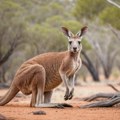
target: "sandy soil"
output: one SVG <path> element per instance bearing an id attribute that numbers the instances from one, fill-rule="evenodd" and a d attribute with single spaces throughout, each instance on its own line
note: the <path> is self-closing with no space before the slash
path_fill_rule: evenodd
<path id="1" fill-rule="evenodd" d="M 94 108 L 84 109 L 80 109 L 79 106 L 86 104 L 87 104 L 87 102 L 79 101 L 79 98 L 82 97 L 90 95 L 96 93 L 100 92 L 104 92 L 108 93 L 110 92 L 114 92 L 111 88 L 106 86 L 107 85 L 99 84 L 95 84 L 91 85 L 86 85 L 79 87 L 78 85 L 75 90 L 75 94 L 73 99 L 69 101 L 66 102 L 73 105 L 73 108 L 58 109 L 56 108 L 31 108 L 29 107 L 30 97 L 32 96 L 25 96 L 20 93 L 8 104 L 4 106 L 0 106 L 0 114 L 4 116 L 9 120 L 100 120 L 98 119 L 105 120 L 120 120 L 120 107 L 104 108 Z M 56 89 L 54 93 L 52 98 L 52 102 L 65 102 L 63 99 L 64 93 L 64 87 L 58 87 L 60 88 Z M 31 112 L 38 111 L 40 110 L 46 112 L 46 115 L 33 115 L 33 113 Z M 7 90 L 0 90 L 0 96 L 4 95 Z M 0 119 L 1 120 L 2 120 L 2 118 Z"/>

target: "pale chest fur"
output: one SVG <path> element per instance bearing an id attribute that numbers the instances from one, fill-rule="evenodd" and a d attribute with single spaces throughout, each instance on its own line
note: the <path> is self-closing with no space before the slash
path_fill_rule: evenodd
<path id="1" fill-rule="evenodd" d="M 80 58 L 76 60 L 74 60 L 72 61 L 72 65 L 70 70 L 71 70 L 68 76 L 74 75 L 75 74 L 80 70 L 81 66 L 81 59 Z"/>
<path id="2" fill-rule="evenodd" d="M 78 57 L 75 58 L 70 56 L 70 57 L 64 59 L 62 64 L 61 65 L 60 70 L 61 74 L 65 74 L 68 78 L 72 76 L 79 71 L 79 70 L 81 66 L 81 59 Z"/>
<path id="3" fill-rule="evenodd" d="M 74 61 L 76 60 L 73 60 L 73 69 L 75 72 L 79 71 L 79 70 L 81 67 L 81 60 L 79 58 L 78 60 Z"/>

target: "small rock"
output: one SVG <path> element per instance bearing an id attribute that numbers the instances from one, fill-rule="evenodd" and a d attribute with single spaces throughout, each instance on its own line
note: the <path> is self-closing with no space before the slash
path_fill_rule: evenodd
<path id="1" fill-rule="evenodd" d="M 42 111 L 36 111 L 32 112 L 34 115 L 46 115 L 46 112 Z"/>

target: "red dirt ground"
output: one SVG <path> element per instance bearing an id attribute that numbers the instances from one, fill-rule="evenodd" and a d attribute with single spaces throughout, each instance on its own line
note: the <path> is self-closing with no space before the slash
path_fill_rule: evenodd
<path id="1" fill-rule="evenodd" d="M 79 97 L 82 97 L 90 95 L 95 93 L 102 92 L 114 92 L 113 90 L 105 85 L 101 85 L 95 84 L 94 85 L 88 86 L 76 87 L 75 94 L 75 98 L 74 96 L 73 100 L 66 102 L 73 105 L 73 108 L 58 109 L 56 108 L 33 108 L 29 107 L 30 97 L 31 96 L 25 96 L 20 93 L 8 104 L 4 106 L 0 106 L 0 114 L 4 116 L 9 120 L 120 120 L 120 107 L 104 108 L 94 108 L 80 109 L 79 106 L 89 103 L 87 102 L 79 101 Z M 63 87 L 61 88 L 60 86 L 60 88 L 56 90 L 54 94 L 52 100 L 53 98 L 52 102 L 65 102 L 63 99 L 64 93 L 64 89 Z M 46 115 L 33 115 L 32 111 L 38 111 L 41 110 L 46 112 Z M 4 95 L 7 90 L 0 90 L 0 96 Z M 1 118 L 0 120 L 2 120 Z"/>

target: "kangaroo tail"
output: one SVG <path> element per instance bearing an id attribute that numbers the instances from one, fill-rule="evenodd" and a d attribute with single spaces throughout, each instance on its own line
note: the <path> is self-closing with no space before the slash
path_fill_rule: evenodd
<path id="1" fill-rule="evenodd" d="M 19 90 L 15 85 L 11 85 L 11 86 L 8 92 L 1 98 L 0 99 L 0 106 L 2 106 L 8 103 L 9 101 L 10 103 L 10 100 L 14 98 L 14 97 L 19 91 Z"/>

